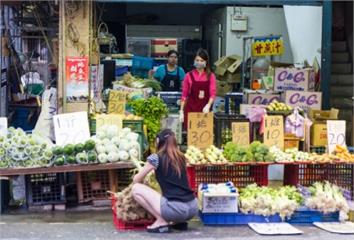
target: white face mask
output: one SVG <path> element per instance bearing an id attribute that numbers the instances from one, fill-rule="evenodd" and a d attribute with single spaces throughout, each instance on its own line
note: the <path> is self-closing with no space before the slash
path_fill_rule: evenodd
<path id="1" fill-rule="evenodd" d="M 206 63 L 204 62 L 196 62 L 195 60 L 194 65 L 194 67 L 198 69 L 202 69 L 206 67 Z"/>

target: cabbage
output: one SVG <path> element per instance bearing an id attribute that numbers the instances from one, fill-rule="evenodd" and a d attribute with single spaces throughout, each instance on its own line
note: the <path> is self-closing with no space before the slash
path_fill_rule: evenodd
<path id="1" fill-rule="evenodd" d="M 101 163 L 107 163 L 108 159 L 108 158 L 107 154 L 103 153 L 100 153 L 98 156 L 98 161 Z"/>
<path id="2" fill-rule="evenodd" d="M 131 150 L 131 144 L 128 140 L 124 139 L 123 139 L 120 141 L 119 150 L 128 151 L 129 151 L 130 148 Z"/>
<path id="3" fill-rule="evenodd" d="M 132 141 L 137 141 L 139 137 L 139 134 L 132 132 L 131 132 L 127 134 L 126 139 Z"/>
<path id="4" fill-rule="evenodd" d="M 108 161 L 111 162 L 115 162 L 119 161 L 119 156 L 117 152 L 110 152 L 108 155 Z"/>
<path id="5" fill-rule="evenodd" d="M 116 136 L 117 137 L 112 138 L 111 143 L 115 144 L 117 147 L 120 145 L 120 141 L 121 141 L 120 137 Z"/>
<path id="6" fill-rule="evenodd" d="M 101 154 L 106 152 L 106 148 L 102 145 L 96 145 L 96 150 L 98 154 Z"/>
<path id="7" fill-rule="evenodd" d="M 118 152 L 118 148 L 113 144 L 111 143 L 109 144 L 105 147 L 106 154 L 107 153 L 108 154 L 114 152 L 118 153 L 116 152 Z"/>
<path id="8" fill-rule="evenodd" d="M 129 150 L 129 153 L 130 157 L 135 158 L 135 159 L 139 158 L 139 151 L 137 149 L 133 148 Z"/>
<path id="9" fill-rule="evenodd" d="M 124 150 L 120 151 L 119 150 L 118 156 L 119 154 L 119 159 L 122 161 L 127 161 L 129 159 L 129 155 L 127 151 L 122 151 Z"/>

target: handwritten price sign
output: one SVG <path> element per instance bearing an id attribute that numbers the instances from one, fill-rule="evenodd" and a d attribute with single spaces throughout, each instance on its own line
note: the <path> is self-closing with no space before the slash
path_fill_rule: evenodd
<path id="1" fill-rule="evenodd" d="M 87 112 L 77 112 L 75 113 L 60 114 L 53 116 L 56 144 L 62 146 L 70 143 L 73 144 L 81 143 L 89 139 L 90 137 L 89 127 L 88 120 Z"/>
<path id="2" fill-rule="evenodd" d="M 122 127 L 122 118 L 120 115 L 116 114 L 100 114 L 96 115 L 96 133 L 102 126 L 107 125 L 114 125 L 118 127 L 120 130 Z"/>
<path id="3" fill-rule="evenodd" d="M 125 109 L 126 99 L 127 93 L 125 92 L 115 90 L 111 90 L 109 93 L 108 109 L 108 113 L 123 114 L 125 113 Z"/>
<path id="4" fill-rule="evenodd" d="M 270 147 L 272 146 L 276 146 L 283 150 L 284 146 L 284 129 L 283 116 L 266 116 L 265 119 L 265 124 L 264 137 L 263 135 L 264 140 L 264 144 Z"/>
<path id="5" fill-rule="evenodd" d="M 0 120 L 0 136 L 6 136 L 7 134 L 7 129 L 8 127 L 7 122 L 7 118 L 5 117 L 1 117 Z"/>
<path id="6" fill-rule="evenodd" d="M 327 133 L 328 145 L 328 149 L 329 153 L 332 153 L 337 145 L 344 146 L 346 146 L 346 122 L 341 120 L 327 120 Z"/>
<path id="7" fill-rule="evenodd" d="M 249 123 L 247 122 L 233 122 L 232 125 L 232 141 L 238 145 L 243 146 L 248 146 L 249 144 L 250 134 L 249 127 Z"/>
<path id="8" fill-rule="evenodd" d="M 203 149 L 207 148 L 211 145 L 213 144 L 213 113 L 189 113 L 188 116 L 188 125 L 187 140 L 188 146 L 194 146 L 198 148 Z"/>

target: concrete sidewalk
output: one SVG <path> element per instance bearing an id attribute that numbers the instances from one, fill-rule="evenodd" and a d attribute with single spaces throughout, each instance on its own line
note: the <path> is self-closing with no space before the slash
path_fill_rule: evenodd
<path id="1" fill-rule="evenodd" d="M 229 240 L 233 239 L 247 240 L 252 240 L 287 239 L 292 240 L 296 239 L 319 240 L 354 240 L 354 235 L 341 235 L 328 233 L 315 227 L 303 226 L 295 226 L 304 232 L 304 235 L 290 236 L 260 236 L 246 226 L 232 227 L 205 227 L 197 220 L 190 221 L 190 230 L 186 232 L 176 232 L 161 235 L 157 234 L 150 234 L 144 231 L 130 231 L 118 232 L 114 227 L 112 221 L 111 211 L 106 211 L 71 212 L 28 213 L 0 215 L 0 239 L 15 240 L 19 239 L 34 240 L 63 239 L 71 240 L 106 239 L 112 240 L 119 239 L 126 240 L 131 239 L 148 240 L 159 239 L 170 240 L 201 239 L 205 240 L 212 239 L 222 239 Z"/>

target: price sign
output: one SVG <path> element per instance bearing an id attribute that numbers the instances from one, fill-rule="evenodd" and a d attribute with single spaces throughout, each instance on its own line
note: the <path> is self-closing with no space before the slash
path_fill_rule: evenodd
<path id="1" fill-rule="evenodd" d="M 1 117 L 0 120 L 0 136 L 6 136 L 7 134 L 7 129 L 8 127 L 7 122 L 7 118 L 5 117 Z"/>
<path id="2" fill-rule="evenodd" d="M 346 146 L 346 122 L 342 120 L 328 120 L 327 123 L 327 130 L 328 148 L 328 152 L 331 153 L 333 152 L 336 146 L 336 145 L 345 146 Z"/>
<path id="3" fill-rule="evenodd" d="M 127 93 L 125 92 L 115 90 L 111 90 L 109 93 L 108 109 L 108 113 L 123 114 L 125 113 L 125 109 L 126 99 Z"/>
<path id="4" fill-rule="evenodd" d="M 248 146 L 249 144 L 250 134 L 249 127 L 249 123 L 247 122 L 233 122 L 232 125 L 232 141 L 238 145 L 243 146 Z"/>
<path id="5" fill-rule="evenodd" d="M 118 127 L 120 130 L 122 127 L 122 119 L 121 115 L 115 114 L 97 114 L 96 117 L 96 131 L 98 131 L 102 126 L 107 125 L 114 125 Z"/>
<path id="6" fill-rule="evenodd" d="M 272 146 L 276 146 L 283 150 L 284 146 L 284 129 L 283 116 L 266 116 L 264 122 L 265 120 L 265 127 L 263 139 L 264 139 L 264 144 L 270 147 Z"/>
<path id="7" fill-rule="evenodd" d="M 74 113 L 61 114 L 53 116 L 56 144 L 59 145 L 63 145 L 71 143 L 72 144 L 82 143 L 90 138 L 88 119 L 87 112 L 78 112 Z"/>
<path id="8" fill-rule="evenodd" d="M 213 113 L 189 113 L 188 116 L 188 123 L 187 140 L 188 146 L 194 146 L 198 148 L 203 149 L 207 148 L 211 145 L 213 144 Z"/>

